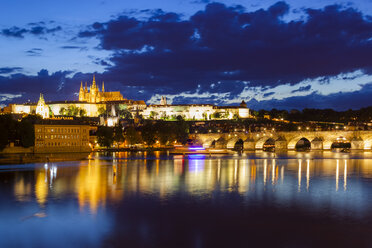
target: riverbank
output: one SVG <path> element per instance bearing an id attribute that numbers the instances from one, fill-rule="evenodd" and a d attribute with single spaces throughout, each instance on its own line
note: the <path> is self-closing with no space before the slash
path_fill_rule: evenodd
<path id="1" fill-rule="evenodd" d="M 15 164 L 38 163 L 56 162 L 69 161 L 76 161 L 88 159 L 88 157 L 90 153 L 85 152 L 83 153 L 56 153 L 34 154 L 29 153 L 7 154 L 1 154 L 0 157 L 0 165 L 9 164 Z"/>

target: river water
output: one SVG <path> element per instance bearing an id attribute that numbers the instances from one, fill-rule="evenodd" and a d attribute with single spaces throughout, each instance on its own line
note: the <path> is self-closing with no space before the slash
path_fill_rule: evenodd
<path id="1" fill-rule="evenodd" d="M 367 152 L 354 154 L 329 152 L 313 153 L 291 153 L 277 154 L 261 152 L 245 154 L 205 156 L 197 155 L 182 156 L 157 153 L 131 153 L 91 154 L 87 160 L 63 162 L 10 165 L 0 165 L 0 247 L 269 247 L 372 247 L 372 154 Z"/>

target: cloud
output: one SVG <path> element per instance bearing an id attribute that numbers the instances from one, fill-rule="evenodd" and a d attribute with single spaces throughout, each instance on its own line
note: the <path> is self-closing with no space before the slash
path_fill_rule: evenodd
<path id="1" fill-rule="evenodd" d="M 271 96 L 275 94 L 275 92 L 270 92 L 263 94 L 263 98 L 264 96 L 265 98 Z"/>
<path id="2" fill-rule="evenodd" d="M 10 37 L 18 38 L 22 38 L 26 37 L 23 35 L 27 34 L 31 34 L 36 36 L 40 36 L 43 35 L 57 32 L 62 30 L 62 26 L 56 26 L 49 28 L 48 28 L 44 22 L 40 22 L 36 23 L 30 23 L 27 25 L 31 27 L 28 27 L 22 28 L 15 26 L 8 28 L 2 29 L 0 32 L 3 36 Z"/>
<path id="3" fill-rule="evenodd" d="M 24 69 L 21 67 L 0 67 L 0 74 L 8 74 L 22 71 Z"/>
<path id="4" fill-rule="evenodd" d="M 331 108 L 337 110 L 358 109 L 369 106 L 371 105 L 370 101 L 370 97 L 372 94 L 372 82 L 363 86 L 361 90 L 352 92 L 343 92 L 335 93 L 327 95 L 323 95 L 317 92 L 314 92 L 309 95 L 304 96 L 300 96 L 290 97 L 279 100 L 276 99 L 260 101 L 253 99 L 247 102 L 248 106 L 254 109 L 270 109 L 274 108 L 279 109 L 285 109 L 289 110 L 293 109 L 314 108 L 324 109 L 325 108 Z"/>
<path id="5" fill-rule="evenodd" d="M 311 85 L 306 85 L 308 86 L 302 86 L 295 90 L 292 90 L 291 93 L 301 92 L 305 92 L 310 90 L 311 89 Z"/>
<path id="6" fill-rule="evenodd" d="M 33 48 L 31 49 L 26 51 L 26 55 L 29 56 L 41 56 L 41 55 L 43 51 L 43 49 L 39 48 Z"/>
<path id="7" fill-rule="evenodd" d="M 80 38 L 97 38 L 100 42 L 99 48 L 113 52 L 105 74 L 110 80 L 120 81 L 125 85 L 139 86 L 156 85 L 184 91 L 195 89 L 200 84 L 202 89 L 208 90 L 211 84 L 222 82 L 231 87 L 224 87 L 225 92 L 235 89 L 235 85 L 245 82 L 252 86 L 273 87 L 284 84 L 294 85 L 303 80 L 324 77 L 325 83 L 329 77 L 358 70 L 369 71 L 372 67 L 372 42 L 371 38 L 372 28 L 372 19 L 354 8 L 332 5 L 319 9 L 303 9 L 304 19 L 286 21 L 285 17 L 290 10 L 290 6 L 284 2 L 279 2 L 266 9 L 247 11 L 241 6 L 229 6 L 219 3 L 208 3 L 204 10 L 199 11 L 187 18 L 175 13 L 158 10 L 147 19 L 142 19 L 121 15 L 107 22 L 94 23 L 79 33 Z"/>
<path id="8" fill-rule="evenodd" d="M 117 16 L 106 22 L 95 22 L 79 32 L 76 44 L 87 44 L 93 40 L 99 43 L 97 49 L 104 50 L 111 55 L 107 58 L 99 58 L 91 55 L 91 62 L 104 66 L 105 72 L 95 74 L 109 85 L 111 90 L 121 90 L 127 98 L 143 99 L 155 104 L 160 95 L 167 95 L 175 103 L 199 103 L 234 104 L 246 99 L 252 106 L 270 108 L 280 106 L 284 108 L 299 108 L 313 105 L 323 107 L 329 104 L 338 108 L 349 108 L 349 102 L 337 100 L 346 97 L 356 100 L 351 104 L 356 107 L 371 103 L 363 100 L 365 95 L 364 91 L 371 92 L 367 81 L 355 88 L 355 81 L 372 74 L 372 18 L 353 8 L 340 5 L 332 5 L 318 9 L 306 8 L 302 9 L 302 19 L 287 20 L 292 8 L 285 2 L 278 2 L 267 8 L 250 11 L 241 6 L 229 6 L 219 3 L 208 3 L 204 9 L 186 17 L 180 14 L 161 10 L 143 10 L 147 17 L 124 14 Z M 20 73 L 7 77 L 0 77 L 0 92 L 19 94 L 31 90 L 35 94 L 45 90 L 50 99 L 73 99 L 81 81 L 91 81 L 92 74 L 76 73 L 61 71 L 50 74 L 42 69 L 37 76 L 27 76 Z M 43 35 L 54 23 L 40 23 L 28 24 L 25 29 L 14 27 L 7 30 L 15 37 L 22 37 L 33 30 L 34 35 Z M 63 49 L 81 49 L 81 46 L 68 45 L 59 47 Z M 32 50 L 26 51 L 30 55 L 39 54 L 43 51 Z M 333 89 L 339 89 L 341 93 L 335 93 Z M 328 89 L 324 93 L 321 89 Z M 362 96 L 358 102 L 358 95 Z"/>
<path id="9" fill-rule="evenodd" d="M 24 34 L 28 32 L 29 31 L 23 28 L 15 27 L 10 27 L 12 28 L 3 29 L 1 30 L 1 34 L 4 36 L 10 37 L 23 38 L 24 38 Z"/>

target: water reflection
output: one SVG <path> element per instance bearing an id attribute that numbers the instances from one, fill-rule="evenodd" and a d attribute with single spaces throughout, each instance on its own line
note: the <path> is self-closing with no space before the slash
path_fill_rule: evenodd
<path id="1" fill-rule="evenodd" d="M 14 188 L 14 197 L 21 202 L 33 199 L 43 208 L 49 199 L 61 198 L 74 194 L 82 211 L 88 208 L 94 215 L 99 207 L 105 207 L 107 201 L 114 202 L 121 201 L 128 194 L 139 193 L 152 194 L 163 198 L 181 191 L 193 194 L 211 194 L 212 190 L 227 191 L 235 191 L 241 194 L 252 192 L 256 194 L 262 194 L 266 189 L 278 195 L 288 195 L 294 188 L 294 180 L 297 180 L 297 192 L 306 199 L 309 195 L 302 194 L 302 175 L 306 172 L 306 192 L 317 192 L 321 194 L 316 197 L 324 200 L 332 194 L 331 187 L 327 182 L 333 178 L 336 192 L 339 192 L 339 181 L 343 180 L 343 191 L 353 190 L 353 183 L 360 187 L 359 178 L 371 178 L 371 171 L 370 160 L 324 159 L 326 160 L 298 159 L 296 165 L 295 160 L 280 160 L 279 164 L 276 159 L 256 159 L 238 158 L 224 159 L 201 156 L 192 156 L 188 157 L 176 156 L 172 159 L 160 159 L 159 154 L 155 154 L 154 160 L 139 159 L 131 160 L 119 158 L 129 158 L 124 154 L 118 154 L 110 160 L 103 160 L 97 159 L 80 162 L 67 167 L 61 163 L 46 164 L 35 168 L 34 180 L 20 172 L 15 173 Z M 348 170 L 352 172 L 352 180 L 348 179 Z M 341 160 L 343 164 L 343 171 L 341 167 Z M 270 186 L 267 184 L 269 179 Z"/>
<path id="2" fill-rule="evenodd" d="M 11 210 L 14 205 L 23 209 L 16 219 L 24 220 L 26 216 L 40 216 L 54 218 L 63 214 L 70 208 L 72 216 L 82 223 L 89 223 L 85 220 L 93 215 L 99 219 L 116 206 L 120 206 L 133 197 L 157 199 L 164 204 L 184 196 L 196 201 L 211 200 L 215 204 L 239 197 L 239 207 L 264 206 L 269 203 L 275 206 L 296 207 L 300 206 L 310 212 L 327 210 L 337 214 L 362 218 L 368 214 L 372 204 L 372 159 L 351 159 L 342 157 L 322 159 L 299 155 L 284 159 L 275 157 L 253 158 L 246 156 L 217 156 L 213 157 L 199 156 L 166 156 L 160 153 L 150 154 L 145 152 L 133 155 L 125 153 L 108 154 L 104 155 L 96 154 L 92 155 L 89 161 L 36 164 L 21 170 L 16 166 L 7 168 L 6 172 L 0 173 L 0 194 L 10 196 L 1 202 L 6 205 L 4 215 L 16 215 Z M 11 223 L 10 217 L 6 216 L 2 223 Z M 49 214 L 38 214 L 41 210 Z M 11 185 L 11 191 L 6 185 Z M 105 220 L 109 219 L 106 215 Z"/>

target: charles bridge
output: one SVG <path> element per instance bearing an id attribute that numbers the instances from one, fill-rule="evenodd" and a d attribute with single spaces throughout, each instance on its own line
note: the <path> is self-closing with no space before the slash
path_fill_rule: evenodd
<path id="1" fill-rule="evenodd" d="M 337 131 L 300 131 L 282 132 L 270 131 L 253 133 L 245 132 L 220 133 L 192 134 L 191 137 L 194 141 L 194 143 L 202 145 L 207 148 L 233 149 L 237 144 L 243 144 L 243 150 L 259 150 L 264 148 L 264 144 L 269 141 L 275 145 L 275 149 L 286 149 L 291 150 L 295 149 L 298 142 L 306 142 L 310 143 L 310 150 L 327 150 L 332 148 L 332 144 L 337 143 L 350 143 L 351 150 L 371 150 L 372 142 L 372 131 L 354 131 L 341 130 Z"/>

